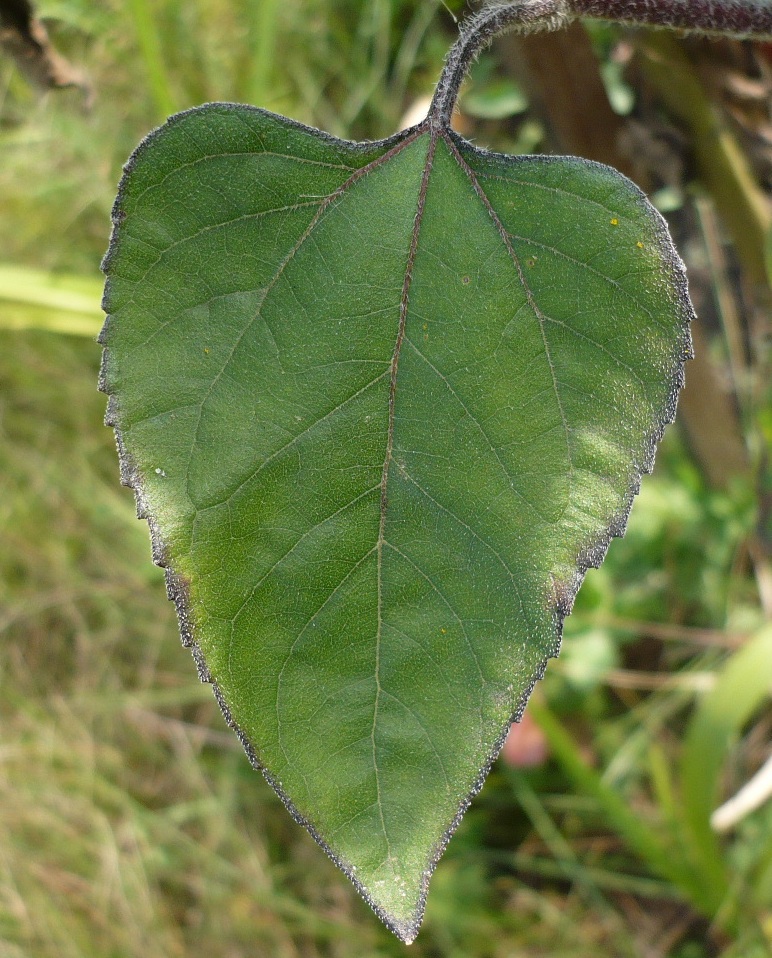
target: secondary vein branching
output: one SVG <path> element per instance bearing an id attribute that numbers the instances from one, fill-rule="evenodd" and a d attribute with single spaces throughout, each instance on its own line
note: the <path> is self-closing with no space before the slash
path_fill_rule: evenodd
<path id="1" fill-rule="evenodd" d="M 394 422 L 398 369 L 400 356 L 405 333 L 408 311 L 409 294 L 412 281 L 419 236 L 424 212 L 429 179 L 439 136 L 439 131 L 432 131 L 419 189 L 416 214 L 412 231 L 400 300 L 400 313 L 398 330 L 390 368 L 389 411 L 386 455 L 384 462 L 381 491 L 381 520 L 380 539 L 383 540 L 388 477 L 393 448 Z"/>

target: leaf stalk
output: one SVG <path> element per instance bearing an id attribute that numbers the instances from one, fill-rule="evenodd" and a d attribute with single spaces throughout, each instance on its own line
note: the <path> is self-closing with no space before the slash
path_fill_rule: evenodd
<path id="1" fill-rule="evenodd" d="M 444 67 L 431 104 L 428 116 L 431 125 L 443 129 L 448 128 L 461 85 L 471 65 L 482 50 L 486 48 L 496 36 L 511 30 L 524 34 L 540 31 L 555 30 L 567 24 L 571 20 L 569 0 L 517 0 L 513 3 L 486 7 L 462 24 L 460 35 L 446 57 Z"/>
<path id="2" fill-rule="evenodd" d="M 482 50 L 488 46 L 497 35 L 510 31 L 526 34 L 556 30 L 567 25 L 576 18 L 604 19 L 630 25 L 669 28 L 705 34 L 772 40 L 772 2 L 768 0 L 515 0 L 509 3 L 488 5 L 462 24 L 459 38 L 448 53 L 428 114 L 429 125 L 438 130 L 447 129 L 463 81 L 471 65 Z"/>

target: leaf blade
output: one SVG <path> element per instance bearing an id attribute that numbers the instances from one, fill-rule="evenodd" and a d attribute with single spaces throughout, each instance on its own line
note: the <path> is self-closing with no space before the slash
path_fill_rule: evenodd
<path id="1" fill-rule="evenodd" d="M 620 534 L 642 472 L 650 470 L 654 446 L 671 415 L 688 348 L 689 307 L 683 272 L 660 222 L 633 186 L 608 169 L 573 159 L 508 158 L 483 153 L 428 122 L 380 144 L 347 144 L 252 108 L 212 105 L 174 119 L 142 146 L 130 164 L 115 209 L 116 230 L 106 264 L 103 383 L 122 455 L 124 480 L 135 487 L 140 514 L 150 518 L 156 560 L 165 565 L 186 641 L 253 762 L 403 941 L 416 936 L 432 869 L 551 655 L 557 654 L 562 623 L 588 565 L 600 562 L 612 534 Z M 650 324 L 633 326 L 627 314 L 631 297 L 642 301 Z M 584 235 L 566 217 L 607 218 Z M 631 346 L 614 332 L 623 324 L 645 335 Z M 593 309 L 582 308 L 575 289 L 583 286 Z"/>

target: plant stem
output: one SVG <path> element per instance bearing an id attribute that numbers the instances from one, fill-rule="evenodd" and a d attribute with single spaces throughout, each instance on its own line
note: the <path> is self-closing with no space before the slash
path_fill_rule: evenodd
<path id="1" fill-rule="evenodd" d="M 772 39 L 772 0 L 514 0 L 509 3 L 488 6 L 462 24 L 460 36 L 449 52 L 428 114 L 429 124 L 441 129 L 448 127 L 461 85 L 471 64 L 479 53 L 499 34 L 512 30 L 524 34 L 558 29 L 578 17 L 605 19 L 627 24 L 673 28 L 711 34 Z"/>
<path id="2" fill-rule="evenodd" d="M 763 38 L 772 35 L 772 4 L 767 0 L 568 0 L 574 16 L 596 18 L 631 24 L 674 28 L 710 34 Z"/>
<path id="3" fill-rule="evenodd" d="M 496 6 L 485 8 L 462 24 L 460 36 L 449 52 L 429 111 L 430 124 L 443 128 L 448 126 L 461 85 L 475 57 L 498 35 L 512 29 L 524 34 L 544 30 L 555 30 L 568 23 L 571 18 L 568 0 L 516 0 L 504 6 Z"/>

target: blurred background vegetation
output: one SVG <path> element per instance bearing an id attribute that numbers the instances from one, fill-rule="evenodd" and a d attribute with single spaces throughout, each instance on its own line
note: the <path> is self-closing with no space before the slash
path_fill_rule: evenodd
<path id="1" fill-rule="evenodd" d="M 0 4 L 0 957 L 5 958 L 172 958 L 185 955 L 362 958 L 404 954 L 248 763 L 177 637 L 176 623 L 130 493 L 119 486 L 112 434 L 102 426 L 104 398 L 96 392 L 101 259 L 120 167 L 142 136 L 169 113 L 209 100 L 249 101 L 349 138 L 381 138 L 422 113 L 464 5 L 458 0 L 341 0 L 41 0 L 37 9 L 56 49 L 85 77 L 85 85 L 46 91 L 14 58 Z M 616 165 L 644 187 L 667 216 L 687 266 L 700 324 L 678 422 L 664 437 L 654 477 L 645 479 L 624 540 L 613 543 L 603 569 L 590 572 L 566 628 L 564 650 L 529 704 L 526 734 L 511 741 L 452 842 L 433 879 L 425 925 L 411 953 L 419 956 L 755 958 L 772 954 L 772 804 L 763 804 L 717 835 L 709 816 L 767 761 L 772 720 L 772 522 L 769 243 L 772 137 L 770 47 L 758 44 L 701 41 L 596 24 L 549 37 L 503 38 L 477 63 L 462 99 L 458 128 L 478 143 L 509 151 L 575 152 Z"/>

